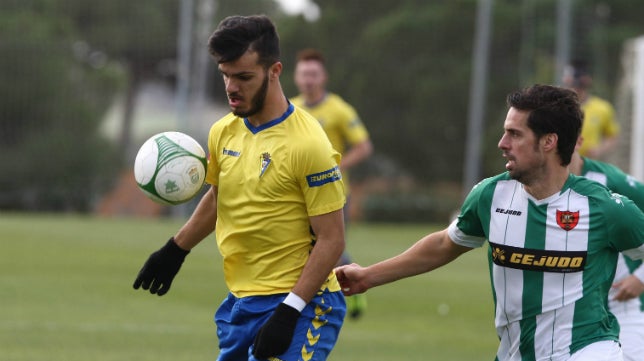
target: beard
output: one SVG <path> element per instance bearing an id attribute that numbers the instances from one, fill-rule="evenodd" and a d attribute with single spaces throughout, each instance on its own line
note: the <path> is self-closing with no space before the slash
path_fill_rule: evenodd
<path id="1" fill-rule="evenodd" d="M 236 109 L 232 111 L 233 114 L 240 117 L 247 118 L 258 113 L 263 109 L 268 89 L 268 75 L 265 75 L 264 79 L 261 86 L 251 100 L 250 108 L 246 111 Z"/>
<path id="2" fill-rule="evenodd" d="M 529 185 L 529 183 L 533 178 L 531 174 L 531 172 L 524 170 L 515 170 L 517 169 L 509 171 L 509 173 L 510 177 L 515 180 L 525 185 Z"/>

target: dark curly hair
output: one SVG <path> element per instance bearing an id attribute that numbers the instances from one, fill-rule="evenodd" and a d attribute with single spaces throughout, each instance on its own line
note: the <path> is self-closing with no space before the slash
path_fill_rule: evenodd
<path id="1" fill-rule="evenodd" d="M 557 151 L 561 159 L 561 166 L 567 166 L 570 162 L 581 130 L 583 115 L 576 93 L 571 90 L 554 86 L 537 84 L 509 94 L 507 98 L 508 106 L 524 111 L 529 111 L 527 124 L 539 140 L 545 134 L 554 133 L 558 135 Z"/>
<path id="2" fill-rule="evenodd" d="M 249 50 L 257 52 L 259 56 L 259 63 L 268 68 L 280 59 L 279 37 L 274 24 L 266 15 L 253 15 L 251 16 L 229 16 L 222 20 L 208 41 L 208 48 L 210 53 L 218 63 L 224 63 L 234 61 L 238 59 Z"/>

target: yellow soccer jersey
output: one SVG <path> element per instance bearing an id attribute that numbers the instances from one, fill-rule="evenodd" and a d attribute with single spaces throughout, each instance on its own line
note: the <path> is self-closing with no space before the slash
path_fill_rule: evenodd
<path id="1" fill-rule="evenodd" d="M 619 131 L 619 124 L 615 121 L 614 110 L 610 103 L 598 97 L 590 96 L 587 101 L 582 104 L 582 109 L 584 113 L 584 119 L 581 134 L 583 138 L 583 143 L 579 150 L 580 155 L 586 155 L 588 150 L 599 145 L 604 137 L 609 137 L 617 135 Z"/>
<path id="2" fill-rule="evenodd" d="M 214 124 L 210 131 L 208 145 L 210 156 L 206 181 L 218 188 L 216 236 L 218 246 L 224 260 L 224 273 L 228 288 L 237 297 L 272 294 L 290 292 L 298 279 L 313 247 L 309 216 L 321 215 L 343 208 L 345 201 L 343 182 L 338 166 L 340 155 L 334 150 L 314 118 L 290 104 L 289 110 L 281 117 L 259 127 L 254 127 L 245 119 L 229 114 Z M 323 287 L 335 292 L 340 289 L 334 274 L 332 272 Z"/>
<path id="3" fill-rule="evenodd" d="M 306 104 L 302 95 L 298 95 L 291 100 L 293 104 L 305 110 L 319 121 L 328 137 L 334 149 L 343 155 L 347 147 L 360 143 L 368 139 L 369 135 L 367 130 L 353 107 L 346 102 L 338 95 L 333 93 L 327 93 L 323 100 L 313 105 Z M 348 185 L 349 187 L 348 175 L 344 174 L 346 191 L 349 192 Z"/>
<path id="4" fill-rule="evenodd" d="M 363 142 L 370 137 L 366 128 L 360 120 L 354 108 L 337 95 L 333 93 L 328 93 L 322 101 L 313 105 L 309 105 L 305 104 L 304 98 L 300 95 L 290 100 L 293 104 L 305 110 L 319 121 L 327 135 L 334 149 L 343 154 L 347 146 Z"/>

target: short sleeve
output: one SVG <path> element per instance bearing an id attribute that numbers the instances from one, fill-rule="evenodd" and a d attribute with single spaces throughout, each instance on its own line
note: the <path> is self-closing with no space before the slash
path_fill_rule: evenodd
<path id="1" fill-rule="evenodd" d="M 293 153 L 295 158 L 293 160 L 296 171 L 296 176 L 299 180 L 300 186 L 304 195 L 308 216 L 314 216 L 328 213 L 344 208 L 345 200 L 344 185 L 341 172 L 338 165 L 340 161 L 340 154 L 332 148 L 326 137 L 320 137 L 320 139 L 312 140 L 308 142 L 302 142 L 299 151 Z"/>
<path id="2" fill-rule="evenodd" d="M 605 204 L 607 217 L 609 218 L 608 226 L 611 237 L 611 243 L 618 251 L 622 251 L 629 257 L 633 259 L 644 259 L 644 213 L 636 206 L 634 202 L 622 195 L 615 193 L 611 193 L 611 199 Z"/>

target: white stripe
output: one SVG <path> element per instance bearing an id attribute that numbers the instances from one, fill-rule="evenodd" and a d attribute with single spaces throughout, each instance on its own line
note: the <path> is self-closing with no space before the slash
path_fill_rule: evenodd
<path id="1" fill-rule="evenodd" d="M 535 346 L 535 352 L 536 358 L 550 356 L 554 359 L 560 358 L 565 359 L 570 356 L 570 351 L 569 347 L 571 343 L 572 337 L 571 331 L 574 314 L 574 304 L 571 304 L 561 309 L 546 312 L 537 316 L 536 321 L 537 324 L 534 338 Z M 567 330 L 567 332 L 559 332 L 562 330 Z"/>
<path id="2" fill-rule="evenodd" d="M 560 355 L 568 354 L 570 345 L 572 341 L 572 328 L 575 309 L 574 302 L 580 299 L 583 295 L 583 272 L 563 273 L 544 272 L 544 285 L 542 303 L 542 309 L 543 315 L 537 317 L 537 334 L 535 338 L 535 347 L 537 354 L 548 355 L 553 350 Z M 589 209 L 587 198 L 569 190 L 548 204 L 547 217 L 547 225 L 545 239 L 545 248 L 549 250 L 580 251 L 586 251 L 588 247 Z M 565 230 L 558 225 L 556 217 L 557 210 L 564 211 L 579 212 L 579 221 L 572 232 Z M 537 344 L 538 340 L 543 344 Z"/>
<path id="3" fill-rule="evenodd" d="M 527 221 L 527 212 L 528 200 L 524 197 L 520 184 L 515 181 L 501 181 L 497 183 L 490 211 L 491 217 L 489 238 L 491 242 L 518 247 L 523 247 L 525 240 L 525 236 Z M 522 292 L 516 292 L 523 289 L 523 278 L 522 271 L 505 267 L 501 267 L 494 265 L 492 274 L 497 301 L 496 312 L 496 324 L 498 328 L 522 318 Z M 508 214 L 496 216 L 496 208 L 521 212 L 521 216 Z"/>
<path id="4" fill-rule="evenodd" d="M 609 300 L 609 309 L 619 320 L 620 324 L 629 317 L 635 315 L 640 314 L 641 301 L 639 297 L 632 298 L 625 301 L 617 301 L 613 299 L 618 291 L 616 288 L 611 287 L 608 298 Z M 620 281 L 631 275 L 625 261 L 623 254 L 619 254 L 614 281 Z"/>
<path id="5" fill-rule="evenodd" d="M 500 343 L 497 352 L 497 356 L 499 360 L 508 361 L 521 361 L 522 358 L 519 350 L 520 340 L 520 334 L 521 332 L 519 323 L 513 323 L 501 328 L 497 329 L 497 332 L 500 339 Z"/>

